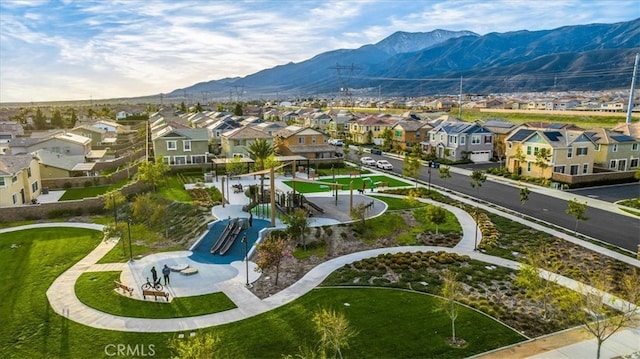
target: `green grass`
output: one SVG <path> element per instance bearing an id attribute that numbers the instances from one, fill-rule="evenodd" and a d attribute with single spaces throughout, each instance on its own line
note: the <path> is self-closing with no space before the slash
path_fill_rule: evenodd
<path id="1" fill-rule="evenodd" d="M 407 227 L 403 219 L 400 215 L 390 213 L 366 220 L 366 234 L 364 239 L 367 241 L 374 241 L 377 239 L 391 236 L 395 231 Z"/>
<path id="2" fill-rule="evenodd" d="M 381 182 L 388 182 L 390 188 L 397 187 L 410 186 L 411 184 L 397 179 L 382 175 L 376 176 L 368 176 L 353 178 L 343 177 L 334 179 L 336 183 L 344 185 L 342 189 L 347 191 L 349 188 L 349 183 L 353 180 L 353 190 L 362 189 L 363 178 L 370 178 L 374 183 Z M 332 176 L 318 179 L 317 183 L 296 182 L 296 191 L 302 193 L 330 192 L 330 188 L 328 185 L 333 183 Z M 371 183 L 368 179 L 365 182 L 367 191 L 370 191 Z M 293 182 L 289 180 L 282 182 L 292 188 Z"/>
<path id="3" fill-rule="evenodd" d="M 603 116 L 586 114 L 582 115 L 563 115 L 555 113 L 551 114 L 531 113 L 524 111 L 516 113 L 491 112 L 463 111 L 462 117 L 466 121 L 474 121 L 479 119 L 496 118 L 502 118 L 506 119 L 510 122 L 517 123 L 521 123 L 533 121 L 565 123 L 574 124 L 586 129 L 602 127 L 607 128 L 611 128 L 616 124 L 625 121 L 625 115 L 621 113 L 614 116 Z M 457 117 L 457 114 L 451 114 Z"/>
<path id="4" fill-rule="evenodd" d="M 388 206 L 388 211 L 398 210 L 402 210 L 418 208 L 427 206 L 427 204 L 423 202 L 417 201 L 409 201 L 405 198 L 400 198 L 381 196 L 372 195 L 371 197 L 379 200 L 385 202 Z"/>
<path id="5" fill-rule="evenodd" d="M 136 300 L 120 294 L 115 291 L 113 281 L 120 279 L 120 272 L 88 272 L 81 275 L 75 285 L 76 294 L 81 302 L 93 308 L 113 315 L 142 318 L 173 318 L 188 317 L 220 312 L 236 308 L 235 304 L 223 293 L 216 293 L 187 297 L 176 297 L 169 303 L 162 303 L 164 299 L 154 302 Z M 134 288 L 134 291 L 140 292 L 139 288 Z"/>
<path id="6" fill-rule="evenodd" d="M 352 340 L 350 349 L 344 351 L 346 357 L 357 358 L 461 357 L 479 353 L 523 340 L 521 336 L 496 322 L 475 312 L 464 310 L 459 317 L 457 329 L 460 336 L 470 343 L 466 349 L 451 349 L 443 343 L 451 325 L 441 312 L 434 312 L 437 302 L 433 297 L 415 293 L 376 289 L 318 289 L 285 306 L 261 315 L 221 326 L 197 331 L 199 335 L 210 332 L 219 334 L 223 343 L 220 356 L 238 358 L 281 358 L 281 354 L 294 354 L 299 346 L 316 343 L 316 338 L 310 316 L 320 307 L 344 311 L 351 324 L 360 334 Z M 44 230 L 29 230 L 0 235 L 0 262 L 3 266 L 0 278 L 3 284 L 0 288 L 2 326 L 0 326 L 0 358 L 73 358 L 104 357 L 106 345 L 154 346 L 155 356 L 161 358 L 170 357 L 166 342 L 177 333 L 134 333 L 95 329 L 68 320 L 54 313 L 48 303 L 45 293 L 54 279 L 92 250 L 100 242 L 101 232 L 72 228 L 48 228 Z M 11 249 L 10 243 L 20 244 L 19 248 Z"/>
<path id="7" fill-rule="evenodd" d="M 60 201 L 80 200 L 79 199 L 95 197 L 102 195 L 110 191 L 122 188 L 129 180 L 126 179 L 113 184 L 106 186 L 87 187 L 81 188 L 74 188 L 66 189 L 64 194 L 61 196 Z"/>
<path id="8" fill-rule="evenodd" d="M 162 197 L 171 200 L 181 202 L 191 202 L 192 198 L 188 191 L 184 189 L 184 185 L 180 181 L 176 175 L 168 175 L 165 182 L 160 184 L 157 193 Z"/>
<path id="9" fill-rule="evenodd" d="M 455 215 L 449 211 L 445 210 L 446 214 L 446 222 L 438 226 L 439 233 L 448 233 L 455 232 L 462 233 L 462 228 Z M 436 225 L 427 220 L 426 214 L 428 206 L 427 207 L 419 208 L 414 211 L 414 217 L 417 221 L 421 222 L 421 230 L 424 232 L 428 231 L 435 233 L 436 231 Z"/>
<path id="10" fill-rule="evenodd" d="M 328 248 L 326 242 L 322 240 L 316 240 L 309 243 L 311 239 L 307 238 L 307 248 L 306 252 L 302 247 L 296 247 L 292 253 L 293 257 L 299 260 L 303 260 L 315 255 L 316 257 L 321 258 L 325 257 L 327 253 Z"/>

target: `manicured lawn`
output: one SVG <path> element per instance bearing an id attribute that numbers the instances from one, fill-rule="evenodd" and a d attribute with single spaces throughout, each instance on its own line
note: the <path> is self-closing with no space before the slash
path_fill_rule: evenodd
<path id="1" fill-rule="evenodd" d="M 370 191 L 372 180 L 374 184 L 380 182 L 388 182 L 390 188 L 397 187 L 410 186 L 411 184 L 397 179 L 382 175 L 376 176 L 369 176 L 349 178 L 345 177 L 336 178 L 335 182 L 343 185 L 342 190 L 349 190 L 349 184 L 352 180 L 354 192 L 358 189 L 362 189 L 363 183 L 363 179 L 372 179 L 370 180 L 364 180 L 368 194 Z M 326 177 L 318 179 L 317 183 L 296 182 L 296 191 L 302 193 L 330 192 L 330 188 L 326 185 L 334 183 L 332 177 Z M 293 182 L 291 181 L 284 181 L 282 182 L 292 188 Z"/>
<path id="2" fill-rule="evenodd" d="M 451 349 L 444 344 L 444 338 L 448 336 L 450 325 L 443 312 L 436 311 L 435 298 L 421 294 L 394 290 L 345 288 L 315 290 L 288 305 L 267 313 L 238 322 L 198 331 L 197 335 L 213 331 L 221 337 L 221 357 L 246 358 L 281 358 L 282 354 L 296 354 L 298 346 L 315 344 L 317 340 L 310 317 L 319 307 L 332 308 L 345 313 L 351 324 L 360 334 L 351 341 L 351 348 L 343 351 L 346 357 L 356 358 L 464 357 L 520 341 L 525 338 L 484 316 L 472 311 L 463 310 L 457 322 L 458 336 L 470 342 L 466 349 Z M 0 235 L 0 263 L 4 264 L 0 276 L 3 284 L 0 288 L 2 326 L 0 326 L 0 358 L 73 358 L 104 357 L 106 345 L 153 346 L 156 357 L 163 358 L 171 356 L 167 348 L 167 340 L 174 337 L 177 333 L 133 333 L 94 329 L 65 319 L 52 311 L 44 294 L 55 278 L 91 251 L 101 240 L 101 232 L 72 228 L 29 230 Z M 18 244 L 19 248 L 11 248 L 11 244 Z"/>
<path id="3" fill-rule="evenodd" d="M 446 210 L 446 221 L 438 226 L 438 231 L 441 233 L 458 232 L 462 233 L 462 228 L 454 214 Z M 426 217 L 428 206 L 427 207 L 419 208 L 414 211 L 414 218 L 422 223 L 421 230 L 422 232 L 429 231 L 435 233 L 436 231 L 436 225 L 430 222 Z"/>
<path id="4" fill-rule="evenodd" d="M 60 201 L 64 201 L 75 200 L 86 198 L 95 197 L 102 195 L 110 191 L 121 188 L 129 181 L 126 179 L 117 183 L 106 186 L 89 187 L 79 188 L 74 188 L 66 189 L 64 194 L 60 199 Z"/>
<path id="5" fill-rule="evenodd" d="M 223 293 L 215 293 L 204 295 L 188 297 L 176 297 L 169 303 L 151 302 L 132 299 L 117 293 L 114 289 L 113 281 L 120 279 L 120 272 L 89 272 L 81 275 L 76 283 L 75 290 L 78 297 L 84 304 L 107 313 L 120 316 L 144 318 L 172 318 L 187 317 L 220 312 L 236 308 L 235 304 Z M 133 288 L 139 293 L 139 288 Z"/>
<path id="6" fill-rule="evenodd" d="M 190 202 L 193 200 L 191 196 L 188 191 L 184 189 L 184 185 L 180 181 L 176 175 L 172 175 L 165 177 L 166 181 L 160 184 L 157 192 L 160 196 L 165 198 L 171 200 L 182 202 Z"/>
<path id="7" fill-rule="evenodd" d="M 388 206 L 388 211 L 398 210 L 413 209 L 427 206 L 425 202 L 415 201 L 411 202 L 404 198 L 399 198 L 373 195 L 369 197 L 371 197 L 379 200 L 385 202 Z"/>

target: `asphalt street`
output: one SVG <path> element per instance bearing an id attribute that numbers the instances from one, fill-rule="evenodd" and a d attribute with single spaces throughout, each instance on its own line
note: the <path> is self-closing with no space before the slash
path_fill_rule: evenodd
<path id="1" fill-rule="evenodd" d="M 431 176 L 427 167 L 422 167 L 418 178 L 426 183 L 430 179 L 432 184 L 474 197 L 509 209 L 573 231 L 576 227 L 576 221 L 574 217 L 565 213 L 567 206 L 567 201 L 546 195 L 532 192 L 524 205 L 521 204 L 518 188 L 505 184 L 491 181 L 487 181 L 479 188 L 472 188 L 469 177 L 451 172 L 452 177 L 447 179 L 439 179 L 438 169 L 431 169 Z M 586 213 L 588 220 L 578 222 L 577 232 L 601 241 L 635 252 L 640 244 L 640 220 L 589 206 Z M 385 158 L 394 166 L 393 173 L 402 174 L 402 161 L 391 157 L 381 156 L 368 153 L 364 156 L 370 156 L 376 160 Z M 355 160 L 357 156 L 353 155 L 351 157 Z"/>

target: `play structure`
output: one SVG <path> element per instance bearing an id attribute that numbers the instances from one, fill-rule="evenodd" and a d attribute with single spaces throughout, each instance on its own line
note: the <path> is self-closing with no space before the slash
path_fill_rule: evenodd
<path id="1" fill-rule="evenodd" d="M 236 218 L 232 220 L 229 220 L 227 225 L 222 232 L 211 248 L 210 252 L 215 255 L 217 254 L 223 256 L 226 254 L 233 244 L 238 238 L 241 231 L 246 228 L 246 224 L 245 219 L 240 219 Z"/>

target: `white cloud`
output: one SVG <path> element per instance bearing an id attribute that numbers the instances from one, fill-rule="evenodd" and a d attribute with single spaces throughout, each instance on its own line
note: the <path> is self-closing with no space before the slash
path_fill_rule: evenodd
<path id="1" fill-rule="evenodd" d="M 133 0 L 53 3 L 7 0 L 0 2 L 0 61 L 0 102 L 86 98 L 127 97 L 159 93 L 209 80 L 246 75 L 289 62 L 299 62 L 323 52 L 340 48 L 354 48 L 379 41 L 396 31 L 469 30 L 480 33 L 513 31 L 522 29 L 537 30 L 582 23 L 628 21 L 633 14 L 640 16 L 637 3 L 627 0 L 616 1 L 616 7 L 605 1 L 530 1 L 500 0 L 481 2 L 468 0 L 458 1 L 341 1 L 320 2 L 310 1 L 137 1 Z"/>

